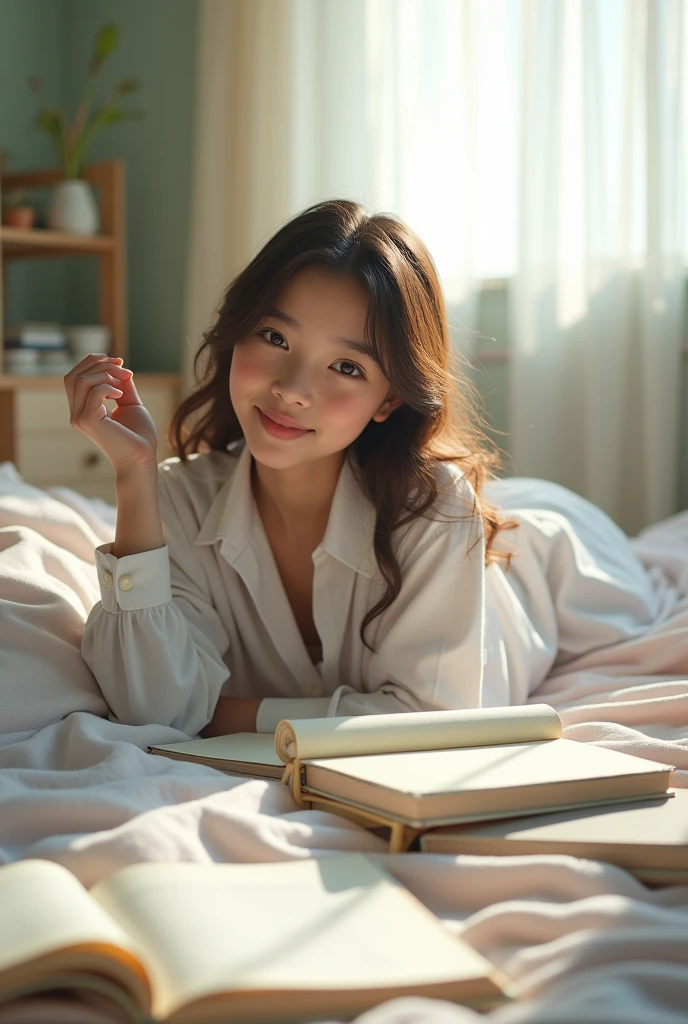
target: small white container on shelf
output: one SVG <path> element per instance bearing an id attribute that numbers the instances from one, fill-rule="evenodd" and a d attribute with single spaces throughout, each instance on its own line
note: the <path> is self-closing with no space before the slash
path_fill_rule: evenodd
<path id="1" fill-rule="evenodd" d="M 45 351 L 40 352 L 39 361 L 40 373 L 48 375 L 59 375 L 64 376 L 75 364 L 78 360 L 66 348 L 61 350 Z"/>
<path id="2" fill-rule="evenodd" d="M 89 183 L 81 179 L 66 179 L 55 184 L 48 212 L 48 225 L 51 229 L 81 235 L 91 236 L 97 234 L 99 227 L 99 215 L 98 206 Z"/>
<path id="3" fill-rule="evenodd" d="M 78 361 L 91 353 L 99 353 L 110 354 L 111 336 L 110 328 L 105 325 L 84 325 L 67 327 L 66 332 L 69 349 Z"/>
<path id="4" fill-rule="evenodd" d="M 40 372 L 39 363 L 39 353 L 37 349 L 21 348 L 14 349 L 5 349 L 4 354 L 4 369 L 8 374 L 27 375 L 33 375 Z"/>

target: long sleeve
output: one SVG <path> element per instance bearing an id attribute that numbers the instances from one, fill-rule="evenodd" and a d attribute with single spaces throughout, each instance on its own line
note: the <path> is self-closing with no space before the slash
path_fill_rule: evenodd
<path id="1" fill-rule="evenodd" d="M 117 558 L 111 554 L 111 543 L 96 548 L 96 563 L 102 599 L 92 608 L 84 627 L 81 654 L 95 676 L 111 710 L 111 720 L 133 725 L 154 723 L 170 725 L 195 736 L 210 721 L 222 687 L 230 673 L 222 658 L 229 645 L 228 635 L 204 586 L 204 573 L 162 478 L 159 490 L 165 547 Z"/>

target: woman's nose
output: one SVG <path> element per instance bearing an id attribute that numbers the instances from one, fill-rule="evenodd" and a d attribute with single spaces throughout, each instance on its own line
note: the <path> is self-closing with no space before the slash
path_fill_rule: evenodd
<path id="1" fill-rule="evenodd" d="M 294 372 L 282 376 L 274 382 L 271 389 L 274 396 L 282 399 L 285 403 L 298 404 L 307 408 L 311 403 L 311 387 L 305 372 Z"/>

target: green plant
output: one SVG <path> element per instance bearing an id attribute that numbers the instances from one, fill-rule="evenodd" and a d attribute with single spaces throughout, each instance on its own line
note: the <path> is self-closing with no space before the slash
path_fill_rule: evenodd
<path id="1" fill-rule="evenodd" d="M 90 60 L 86 84 L 74 118 L 71 122 L 64 110 L 43 105 L 40 109 L 35 122 L 36 126 L 47 134 L 55 148 L 66 178 L 78 178 L 81 173 L 89 147 L 95 138 L 105 127 L 142 116 L 141 112 L 120 107 L 118 101 L 120 97 L 134 92 L 140 88 L 140 83 L 134 79 L 124 79 L 115 85 L 108 99 L 99 107 L 92 109 L 96 83 L 106 59 L 116 49 L 118 42 L 118 28 L 113 22 L 102 27 L 96 35 L 93 54 Z M 40 97 L 43 89 L 43 80 L 37 76 L 32 76 L 28 82 L 30 90 Z"/>

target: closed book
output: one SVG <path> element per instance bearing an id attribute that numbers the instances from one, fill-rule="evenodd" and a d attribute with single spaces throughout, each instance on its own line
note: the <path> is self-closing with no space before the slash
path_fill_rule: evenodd
<path id="1" fill-rule="evenodd" d="M 0 868 L 0 1008 L 4 1014 L 39 992 L 75 997 L 80 992 L 95 992 L 112 1002 L 112 1019 L 142 1024 L 225 1024 L 229 1022 L 348 1019 L 393 997 L 409 995 L 433 997 L 490 1008 L 507 998 L 499 973 L 467 943 L 451 934 L 414 896 L 364 855 L 349 853 L 288 863 L 223 865 L 144 863 L 121 868 L 88 891 L 65 867 L 43 860 L 25 860 Z"/>
<path id="2" fill-rule="evenodd" d="M 273 740 L 279 761 L 289 766 L 283 778 L 291 783 L 297 803 L 326 808 L 373 826 L 386 824 L 393 828 L 392 849 L 400 849 L 411 838 L 403 829 L 420 831 L 446 824 L 651 797 L 667 792 L 673 767 L 612 750 L 563 739 L 561 721 L 555 710 L 545 704 L 513 707 L 281 721 Z M 222 737 L 226 766 L 251 765 L 247 753 L 254 740 Z M 253 773 L 265 777 L 276 765 L 259 762 L 258 749 L 265 759 L 266 740 L 256 737 Z M 209 751 L 209 739 L 186 743 L 187 753 L 196 743 L 199 754 Z M 241 763 L 232 752 L 243 743 Z M 213 749 L 215 765 L 220 761 L 217 744 Z M 179 757 L 179 743 L 167 748 Z M 149 749 L 156 753 L 166 753 L 165 746 Z"/>
<path id="3" fill-rule="evenodd" d="M 515 856 L 533 854 L 564 854 L 607 862 L 626 869 L 644 882 L 657 885 L 688 884 L 688 789 L 679 789 L 653 799 L 594 808 L 586 808 L 494 821 L 444 827 L 426 833 L 420 838 L 421 851 L 430 853 L 499 856 Z"/>
<path id="4" fill-rule="evenodd" d="M 44 323 L 26 323 L 6 327 L 4 334 L 4 348 L 52 348 L 66 346 L 66 336 L 64 331 L 58 324 Z"/>

